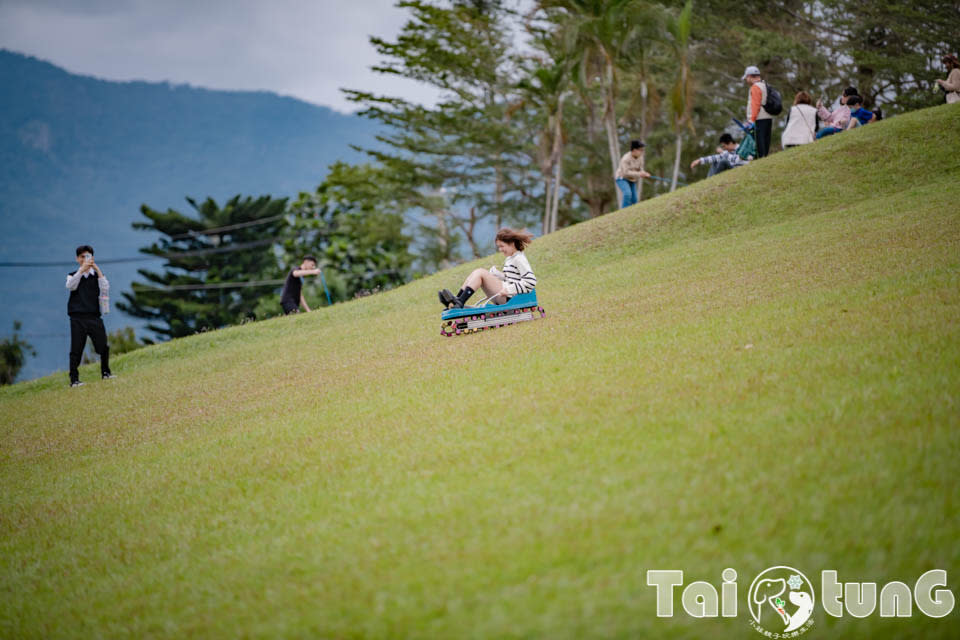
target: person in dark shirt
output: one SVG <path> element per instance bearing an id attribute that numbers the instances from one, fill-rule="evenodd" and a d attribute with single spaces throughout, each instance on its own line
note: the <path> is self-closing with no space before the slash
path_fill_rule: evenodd
<path id="1" fill-rule="evenodd" d="M 78 387 L 84 385 L 79 380 L 78 368 L 81 361 L 83 351 L 88 337 L 92 340 L 96 352 L 100 355 L 101 373 L 103 379 L 115 378 L 109 368 L 109 351 L 105 327 L 101 317 L 101 294 L 105 295 L 110 284 L 94 261 L 93 248 L 87 244 L 76 248 L 76 259 L 79 265 L 78 269 L 68 274 L 65 287 L 70 291 L 68 302 L 68 314 L 70 318 L 71 336 L 71 344 L 69 358 L 70 387 Z"/>
<path id="2" fill-rule="evenodd" d="M 292 269 L 287 276 L 281 294 L 281 305 L 285 315 L 298 312 L 301 306 L 306 312 L 311 311 L 302 293 L 303 276 L 311 275 L 315 276 L 321 274 L 321 270 L 317 268 L 317 261 L 314 256 L 310 255 L 304 257 L 299 268 Z"/>

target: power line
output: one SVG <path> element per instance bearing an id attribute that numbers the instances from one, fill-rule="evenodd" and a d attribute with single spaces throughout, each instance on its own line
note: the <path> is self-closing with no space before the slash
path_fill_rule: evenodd
<path id="1" fill-rule="evenodd" d="M 205 255 L 232 252 L 276 243 L 274 239 L 264 239 L 246 243 L 232 244 L 225 247 L 184 251 L 153 255 L 146 255 L 134 257 L 112 258 L 101 260 L 94 260 L 99 264 L 114 264 L 163 259 L 175 259 L 187 257 L 195 257 Z M 38 262 L 0 262 L 0 267 L 67 267 L 66 261 L 40 261 Z"/>
<path id="2" fill-rule="evenodd" d="M 269 280 L 240 282 L 227 282 L 203 284 L 185 285 L 171 285 L 159 287 L 155 287 L 141 284 L 136 282 L 131 283 L 134 293 L 142 291 L 147 292 L 189 291 L 200 290 L 238 288 L 266 286 L 276 286 L 284 283 L 285 279 L 273 279 Z"/>
<path id="3" fill-rule="evenodd" d="M 175 240 L 193 238 L 204 235 L 216 235 L 222 232 L 264 224 L 283 218 L 287 214 L 281 214 L 257 220 L 240 223 L 214 228 L 188 232 L 176 235 L 170 237 L 171 240 Z"/>

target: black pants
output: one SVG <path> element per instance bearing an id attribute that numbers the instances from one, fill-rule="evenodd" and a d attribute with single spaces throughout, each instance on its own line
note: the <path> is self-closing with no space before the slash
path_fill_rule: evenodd
<path id="1" fill-rule="evenodd" d="M 769 153 L 772 134 L 772 119 L 760 119 L 755 122 L 757 153 L 757 158 L 766 157 Z"/>
<path id="2" fill-rule="evenodd" d="M 109 362 L 109 350 L 105 328 L 102 319 L 98 316 L 70 316 L 71 344 L 69 362 L 69 374 L 71 383 L 78 381 L 79 377 L 78 369 L 88 336 L 92 341 L 95 351 L 100 355 L 101 373 L 105 375 L 110 373 Z"/>

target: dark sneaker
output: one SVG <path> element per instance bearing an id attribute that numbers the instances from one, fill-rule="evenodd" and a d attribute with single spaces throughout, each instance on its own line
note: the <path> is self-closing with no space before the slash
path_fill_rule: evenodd
<path id="1" fill-rule="evenodd" d="M 86 384 L 80 381 L 75 381 L 70 384 L 71 388 L 83 386 Z"/>
<path id="2" fill-rule="evenodd" d="M 459 301 L 457 299 L 449 290 L 445 289 L 438 290 L 438 296 L 441 303 L 444 307 L 449 309 L 451 305 L 455 305 L 462 308 L 462 304 L 457 305 Z"/>
<path id="3" fill-rule="evenodd" d="M 111 373 L 106 373 L 101 375 L 103 380 L 115 379 L 118 377 L 117 376 Z"/>

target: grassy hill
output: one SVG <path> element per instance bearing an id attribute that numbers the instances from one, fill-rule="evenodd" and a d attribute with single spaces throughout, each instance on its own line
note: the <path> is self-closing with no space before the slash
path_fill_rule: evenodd
<path id="1" fill-rule="evenodd" d="M 471 267 L 500 262 L 493 258 L 458 267 L 390 292 L 308 314 L 194 336 L 118 357 L 115 381 L 95 382 L 93 367 L 82 371 L 87 387 L 68 390 L 64 374 L 0 390 L 0 634 L 4 637 L 594 637 L 752 637 L 746 600 L 751 578 L 769 565 L 788 564 L 807 572 L 819 594 L 821 569 L 835 569 L 844 581 L 913 583 L 927 569 L 946 569 L 955 595 L 960 577 L 957 462 L 960 451 L 960 108 L 946 106 L 899 117 L 781 154 L 632 208 L 538 239 L 527 252 L 538 276 L 544 320 L 453 339 L 440 338 L 437 287 L 456 287 Z M 675 596 L 675 618 L 658 619 L 648 569 L 683 569 L 686 583 L 703 579 L 718 587 L 724 567 L 739 571 L 739 618 L 687 618 Z M 828 617 L 818 602 L 810 638 L 956 638 L 957 617 L 904 619 Z"/>

